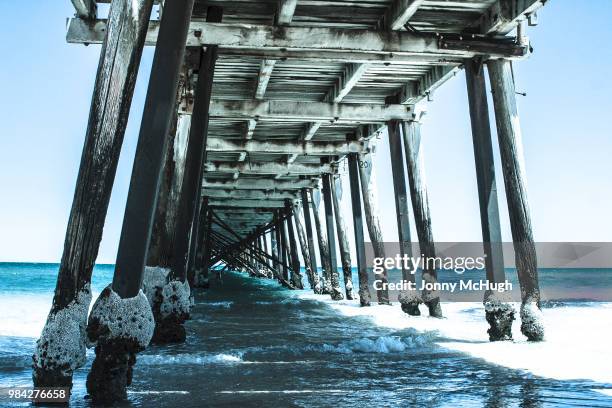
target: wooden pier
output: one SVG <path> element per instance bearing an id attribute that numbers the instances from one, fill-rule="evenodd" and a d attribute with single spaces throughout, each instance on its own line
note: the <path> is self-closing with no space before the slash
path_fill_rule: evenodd
<path id="1" fill-rule="evenodd" d="M 410 225 L 413 221 L 423 253 L 436 254 L 423 163 L 426 158 L 419 142 L 427 130 L 414 105 L 430 100 L 436 89 L 462 69 L 466 70 L 479 196 L 484 249 L 488 257 L 487 279 L 497 282 L 505 279 L 499 243 L 500 225 L 487 100 L 485 69 L 489 74 L 522 299 L 522 332 L 531 340 L 541 340 L 545 331 L 540 322 L 537 268 L 525 180 L 520 131 L 511 64 L 529 56 L 531 49 L 524 26 L 535 25 L 543 0 L 358 0 L 354 1 L 302 0 L 227 1 L 189 0 L 112 0 L 108 17 L 100 18 L 94 0 L 72 0 L 76 13 L 67 23 L 67 42 L 78 44 L 102 44 L 86 137 L 53 305 L 34 357 L 34 381 L 37 386 L 69 386 L 86 344 L 96 343 L 96 358 L 87 384 L 93 400 L 109 401 L 125 397 L 136 355 L 152 340 L 161 344 L 185 339 L 184 321 L 189 318 L 189 288 L 206 287 L 211 276 L 227 269 L 248 271 L 253 276 L 277 279 L 285 288 L 302 288 L 301 255 L 310 289 L 338 299 L 359 297 L 362 307 L 371 302 L 364 246 L 365 226 L 377 256 L 384 256 L 383 237 L 379 220 L 376 176 L 393 179 L 399 236 L 386 239 L 400 242 L 403 253 L 410 250 Z M 89 287 L 111 193 L 142 52 L 144 46 L 156 47 L 129 190 L 113 281 L 96 302 L 88 321 Z M 509 339 L 514 312 L 505 300 L 490 296 L 484 298 L 491 341 Z M 408 315 L 419 315 L 419 303 L 424 302 L 430 316 L 441 317 L 444 309 L 436 292 L 424 292 L 418 297 L 400 297 L 401 307 Z M 393 175 L 377 175 L 371 160 L 377 135 L 389 136 Z M 339 165 L 347 160 L 351 191 L 343 193 L 337 177 Z M 48 341 L 72 342 L 72 353 L 57 351 Z M 354 259 L 358 268 L 358 291 L 354 290 L 349 266 Z M 81 322 L 69 330 L 59 324 L 66 315 Z M 342 214 L 340 200 L 351 198 L 352 214 Z M 425 269 L 423 280 L 436 282 L 436 269 Z M 390 303 L 386 290 L 376 291 L 378 303 Z M 116 324 L 117 314 L 132 316 L 131 324 Z M 347 237 L 346 222 L 353 218 L 355 237 Z M 349 240 L 355 241 L 356 257 L 350 257 Z M 415 280 L 409 272 L 403 271 L 404 279 Z M 409 214 L 408 199 L 415 213 Z"/>

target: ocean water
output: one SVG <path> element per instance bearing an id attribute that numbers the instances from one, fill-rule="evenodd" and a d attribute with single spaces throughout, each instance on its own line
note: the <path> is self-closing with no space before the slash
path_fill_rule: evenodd
<path id="1" fill-rule="evenodd" d="M 519 330 L 519 321 L 514 324 L 515 342 L 488 343 L 483 306 L 478 303 L 443 303 L 445 319 L 405 316 L 397 305 L 360 308 L 355 301 L 332 302 L 327 296 L 318 296 L 306 291 L 288 291 L 271 280 L 254 279 L 240 273 L 228 273 L 207 292 L 196 291 L 192 319 L 186 325 L 188 336 L 185 344 L 161 347 L 152 346 L 138 356 L 128 402 L 120 406 L 174 406 L 189 407 L 212 406 L 267 406 L 324 407 L 328 406 L 529 407 L 583 406 L 592 407 L 612 407 L 612 350 L 609 345 L 612 332 L 612 303 L 581 301 L 550 301 L 545 303 L 544 316 L 547 329 L 546 342 L 534 344 L 526 342 Z M 0 264 L 0 386 L 31 386 L 31 354 L 49 309 L 58 267 L 54 264 Z M 90 406 L 85 397 L 85 379 L 94 355 L 88 351 L 88 365 L 75 373 L 71 406 Z M 111 281 L 113 266 L 98 265 L 94 270 L 93 290 L 95 296 Z M 541 274 L 542 288 L 553 287 L 563 270 Z"/>

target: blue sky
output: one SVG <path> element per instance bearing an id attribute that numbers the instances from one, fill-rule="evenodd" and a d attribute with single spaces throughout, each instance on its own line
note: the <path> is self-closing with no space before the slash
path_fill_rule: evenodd
<path id="1" fill-rule="evenodd" d="M 65 18 L 74 14 L 70 1 L 35 1 L 0 1 L 0 54 L 0 179 L 0 261 L 59 261 L 81 153 L 100 47 L 65 44 Z M 517 89 L 527 93 L 526 97 L 518 96 L 522 125 L 529 193 L 535 237 L 539 241 L 612 241 L 612 216 L 609 209 L 612 202 L 612 124 L 612 78 L 609 74 L 612 58 L 609 43 L 612 39 L 612 2 L 608 0 L 553 0 L 540 13 L 540 26 L 528 29 L 535 51 L 529 60 L 515 64 Z M 428 112 L 423 127 L 427 172 L 434 236 L 437 241 L 477 241 L 481 239 L 473 155 L 464 77 L 462 72 L 438 90 L 426 108 Z M 153 51 L 148 47 L 144 53 L 100 251 L 98 262 L 114 262 Z M 396 224 L 387 145 L 384 137 L 380 140 L 375 164 L 378 174 L 381 217 L 386 240 L 396 240 Z M 504 239 L 510 238 L 503 183 L 497 156 L 498 182 Z M 353 229 L 349 217 L 347 227 Z"/>

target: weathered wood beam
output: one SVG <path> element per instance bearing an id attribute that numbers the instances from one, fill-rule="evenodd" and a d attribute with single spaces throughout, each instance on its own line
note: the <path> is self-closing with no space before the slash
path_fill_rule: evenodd
<path id="1" fill-rule="evenodd" d="M 110 9 L 107 29 L 101 38 L 103 42 L 94 87 L 84 145 L 64 242 L 64 247 L 51 309 L 40 339 L 37 343 L 33 364 L 33 382 L 36 387 L 71 387 L 73 371 L 85 361 L 86 328 L 88 308 L 91 298 L 90 284 L 92 271 L 98 252 L 128 118 L 145 39 L 146 31 L 152 8 L 152 0 L 124 1 L 114 1 Z M 48 349 L 50 341 L 77 346 L 78 353 L 52 353 Z M 63 325 L 56 318 L 59 312 L 71 316 L 72 324 Z M 109 385 L 105 383 L 95 390 L 88 389 L 90 395 L 99 396 L 99 390 Z M 125 393 L 125 385 L 117 380 L 116 393 Z M 114 367 L 113 361 L 109 361 L 108 367 Z"/>
<path id="2" fill-rule="evenodd" d="M 312 206 L 309 197 L 309 193 L 307 188 L 301 189 L 303 216 L 305 225 L 305 229 L 310 263 L 312 269 L 314 286 L 312 286 L 313 290 L 316 294 L 321 294 L 323 289 L 319 278 L 316 256 L 315 244 L 312 226 L 311 210 Z"/>
<path id="3" fill-rule="evenodd" d="M 329 274 L 331 287 L 331 298 L 334 300 L 342 300 L 344 297 L 340 288 L 336 248 L 334 216 L 331 188 L 331 174 L 324 174 L 322 177 L 322 188 L 324 204 L 326 227 L 328 242 L 327 240 L 331 270 Z"/>
<path id="4" fill-rule="evenodd" d="M 314 123 L 309 123 L 304 130 L 301 137 L 301 140 L 306 141 L 307 141 L 311 140 L 317 131 L 323 123 L 321 122 L 312 122 Z"/>
<path id="5" fill-rule="evenodd" d="M 245 134 L 244 139 L 247 140 L 251 140 L 253 136 L 257 122 L 257 120 L 255 119 L 249 119 L 246 124 L 245 129 Z"/>
<path id="6" fill-rule="evenodd" d="M 289 240 L 289 250 L 292 270 L 291 271 L 291 282 L 296 289 L 303 289 L 302 275 L 300 269 L 300 264 L 296 240 L 296 232 L 294 226 L 294 217 L 292 216 L 293 208 L 293 202 L 290 200 L 286 200 L 286 205 L 285 209 L 287 213 L 286 223 Z"/>
<path id="7" fill-rule="evenodd" d="M 339 103 L 353 88 L 367 70 L 369 66 L 368 64 L 347 64 L 343 73 L 338 79 L 335 85 L 327 93 L 323 100 L 324 102 L 333 103 Z M 324 123 L 320 122 L 315 122 L 307 125 L 303 132 L 301 139 L 305 141 L 311 140 L 319 128 Z"/>
<path id="8" fill-rule="evenodd" d="M 141 288 L 155 213 L 166 151 L 168 146 L 170 125 L 176 110 L 176 100 L 184 54 L 188 27 L 191 19 L 194 0 L 175 0 L 167 8 L 161 23 L 160 34 L 155 51 L 136 150 L 117 255 L 112 285 L 114 291 L 122 298 L 131 298 L 137 296 Z"/>
<path id="9" fill-rule="evenodd" d="M 199 73 L 195 93 L 190 133 L 187 149 L 184 177 L 179 203 L 175 233 L 175 251 L 174 264 L 168 278 L 185 282 L 186 276 L 186 261 L 189 249 L 189 231 L 196 216 L 201 196 L 201 190 L 203 166 L 206 156 L 206 147 L 213 81 L 218 51 L 217 47 L 208 45 L 205 51 L 201 50 Z M 210 6 L 206 17 L 208 21 L 222 21 L 222 8 L 214 6 Z"/>
<path id="10" fill-rule="evenodd" d="M 242 189 L 247 190 L 251 189 L 260 190 L 270 190 L 274 189 L 279 190 L 287 190 L 307 188 L 316 188 L 318 184 L 316 180 L 310 179 L 288 181 L 269 179 L 265 179 L 247 180 L 243 179 L 223 181 L 214 181 L 205 179 L 202 184 L 203 188 L 210 189 L 216 188 L 221 189 Z"/>
<path id="11" fill-rule="evenodd" d="M 406 164 L 416 228 L 421 252 L 424 257 L 435 258 L 436 254 L 432 226 L 425 175 L 424 156 L 421 135 L 421 123 L 417 121 L 403 122 L 403 134 Z M 442 317 L 442 313 L 438 291 L 423 289 L 422 294 L 422 300 L 428 308 L 431 317 Z M 422 280 L 433 284 L 437 283 L 437 272 L 435 267 L 428 266 L 422 270 Z"/>
<path id="12" fill-rule="evenodd" d="M 367 227 L 373 248 L 374 256 L 378 258 L 385 258 L 384 238 L 380 222 L 380 212 L 378 206 L 378 192 L 376 178 L 376 173 L 373 167 L 372 153 L 359 155 L 359 178 L 362 192 L 363 204 Z M 387 289 L 385 285 L 383 288 L 376 291 L 379 304 L 389 304 L 389 297 Z M 388 282 L 387 270 L 383 270 L 376 278 L 383 285 Z"/>
<path id="13" fill-rule="evenodd" d="M 265 163 L 221 163 L 209 162 L 204 164 L 204 168 L 205 172 L 237 173 L 244 174 L 264 174 L 274 175 L 278 174 L 293 175 L 318 175 L 332 170 L 330 164 L 299 164 L 293 163 L 291 164 L 275 162 Z"/>
<path id="14" fill-rule="evenodd" d="M 370 301 L 371 297 L 369 289 L 367 265 L 365 250 L 363 216 L 361 204 L 358 163 L 359 159 L 357 153 L 352 153 L 348 155 L 348 163 L 352 210 L 355 242 L 356 257 L 358 272 L 360 306 L 370 306 Z"/>
<path id="15" fill-rule="evenodd" d="M 257 79 L 255 94 L 255 99 L 263 99 L 274 67 L 276 62 L 276 60 L 265 59 L 261 61 L 259 73 Z"/>
<path id="16" fill-rule="evenodd" d="M 482 16 L 474 25 L 478 32 L 485 34 L 506 34 L 513 30 L 518 25 L 520 21 L 524 20 L 535 13 L 543 6 L 546 0 L 497 0 Z"/>
<path id="17" fill-rule="evenodd" d="M 521 289 L 521 332 L 531 341 L 542 341 L 544 336 L 544 327 L 541 319 L 540 302 L 540 292 L 538 279 L 537 258 L 532 229 L 530 210 L 527 195 L 525 163 L 523 153 L 522 138 L 518 113 L 514 80 L 511 67 L 511 62 L 506 60 L 488 61 L 488 69 L 493 97 L 499 145 L 512 235 L 515 253 L 516 268 Z"/>
<path id="18" fill-rule="evenodd" d="M 297 0 L 279 0 L 277 13 L 275 17 L 275 21 L 277 25 L 281 26 L 285 26 L 290 24 L 292 20 L 297 4 Z"/>
<path id="19" fill-rule="evenodd" d="M 298 198 L 298 190 L 285 190 L 287 191 L 279 190 L 268 191 L 262 190 L 239 190 L 207 189 L 203 189 L 202 195 L 206 197 L 229 199 L 246 199 L 267 200 L 269 199 L 276 200 L 289 198 L 294 199 Z"/>
<path id="20" fill-rule="evenodd" d="M 318 294 L 320 291 L 320 285 L 317 273 L 313 266 L 311 255 L 314 254 L 314 249 L 310 249 L 306 233 L 300 218 L 302 211 L 302 207 L 299 201 L 294 201 L 293 213 L 294 221 L 304 263 L 304 267 L 310 286 L 314 293 Z M 311 230 L 309 234 L 313 234 Z M 303 199 L 303 193 L 302 195 L 302 201 Z"/>
<path id="21" fill-rule="evenodd" d="M 380 60 L 382 56 L 386 60 L 395 60 L 402 56 L 418 61 L 420 56 L 435 62 L 445 58 L 470 58 L 476 56 L 489 56 L 493 58 L 522 58 L 529 54 L 529 45 L 517 44 L 508 38 L 495 38 L 481 37 L 474 35 L 414 33 L 402 31 L 382 31 L 359 29 L 308 27 L 282 27 L 229 23 L 209 23 L 198 21 L 192 21 L 187 46 L 218 45 L 223 53 L 232 50 L 236 53 L 273 59 L 288 58 L 339 58 L 351 54 L 351 59 Z M 93 44 L 103 41 L 106 26 L 105 20 L 86 20 L 78 18 L 69 19 L 67 39 L 68 43 L 82 43 Z M 147 37 L 147 45 L 154 45 L 157 40 L 159 23 L 151 20 Z"/>
<path id="22" fill-rule="evenodd" d="M 340 252 L 340 261 L 344 279 L 346 300 L 352 300 L 353 298 L 352 267 L 348 235 L 344 219 L 344 215 L 340 207 L 343 195 L 342 186 L 342 181 L 334 176 L 330 176 L 332 200 L 336 226 L 336 230 L 338 238 L 338 245 Z"/>
<path id="23" fill-rule="evenodd" d="M 96 19 L 97 7 L 95 0 L 71 0 L 76 12 L 76 16 L 80 18 L 87 19 Z"/>
<path id="24" fill-rule="evenodd" d="M 347 64 L 342 75 L 338 79 L 336 83 L 328 92 L 323 100 L 324 102 L 337 103 L 342 101 L 354 87 L 365 73 L 370 66 L 367 64 Z"/>
<path id="25" fill-rule="evenodd" d="M 387 127 L 388 131 L 391 165 L 394 190 L 394 196 L 398 233 L 399 253 L 402 258 L 405 256 L 412 257 L 412 249 L 410 233 L 410 226 L 408 204 L 408 197 L 404 171 L 404 161 L 402 149 L 402 143 L 400 131 L 400 123 L 396 121 L 390 121 Z M 410 315 L 420 315 L 419 306 L 420 300 L 414 291 L 401 291 L 399 299 L 403 311 Z M 402 264 L 402 280 L 415 283 L 416 279 L 415 271 L 411 271 Z"/>
<path id="26" fill-rule="evenodd" d="M 390 30 L 400 30 L 410 19 L 414 15 L 418 9 L 426 0 L 393 0 L 391 7 L 387 11 L 383 20 L 383 26 Z"/>
<path id="27" fill-rule="evenodd" d="M 347 124 L 378 123 L 395 119 L 406 120 L 412 118 L 412 107 L 398 104 L 389 105 L 363 104 L 345 104 L 318 102 L 307 102 L 272 100 L 261 101 L 257 100 L 244 101 L 212 100 L 210 106 L 209 116 L 215 118 L 240 119 L 251 119 L 255 118 L 288 122 L 325 121 L 332 123 Z"/>
<path id="28" fill-rule="evenodd" d="M 299 142 L 267 141 L 251 140 L 246 142 L 218 137 L 209 137 L 207 145 L 207 152 L 245 152 L 249 153 L 258 152 L 276 154 L 318 155 L 344 155 L 350 153 L 361 153 L 366 152 L 368 148 L 365 143 L 356 141 L 346 142 Z"/>
<path id="29" fill-rule="evenodd" d="M 230 207 L 253 208 L 283 208 L 285 204 L 284 205 L 284 200 L 252 200 L 244 199 L 246 200 L 231 198 L 233 199 L 225 199 L 211 198 L 209 201 L 209 207 Z"/>
<path id="30" fill-rule="evenodd" d="M 476 171 L 485 263 L 486 277 L 489 282 L 500 283 L 506 281 L 504 266 L 501 230 L 495 172 L 495 168 L 490 128 L 484 65 L 481 61 L 466 60 L 465 67 Z M 512 323 L 514 319 L 514 311 L 511 305 L 500 300 L 498 295 L 491 291 L 486 291 L 484 297 L 486 319 L 490 326 L 488 332 L 490 341 L 507 340 L 512 340 Z"/>
<path id="31" fill-rule="evenodd" d="M 313 214 L 315 223 L 315 228 L 317 236 L 322 272 L 322 294 L 332 294 L 331 283 L 331 279 L 330 275 L 332 270 L 327 235 L 327 230 L 323 227 L 321 219 L 322 213 L 320 203 L 321 195 L 320 190 L 317 188 L 310 191 Z"/>
<path id="32" fill-rule="evenodd" d="M 399 103 L 413 105 L 425 98 L 431 99 L 433 92 L 449 79 L 456 75 L 460 68 L 457 66 L 437 66 L 433 67 L 421 78 L 417 81 L 409 82 L 403 86 L 397 96 Z"/>

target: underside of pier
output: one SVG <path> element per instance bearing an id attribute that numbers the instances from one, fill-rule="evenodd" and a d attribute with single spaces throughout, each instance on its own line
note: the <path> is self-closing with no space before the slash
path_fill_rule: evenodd
<path id="1" fill-rule="evenodd" d="M 67 22 L 67 42 L 102 45 L 86 137 L 52 310 L 34 355 L 34 381 L 37 386 L 71 384 L 72 371 L 83 363 L 85 346 L 96 344 L 96 357 L 86 386 L 95 401 L 121 399 L 129 383 L 136 354 L 150 343 L 180 342 L 185 339 L 184 321 L 189 318 L 191 287 L 207 287 L 209 271 L 242 270 L 259 277 L 276 279 L 286 288 L 303 289 L 302 270 L 315 293 L 330 294 L 333 300 L 358 298 L 362 307 L 371 304 L 364 245 L 366 229 L 376 257 L 385 257 L 372 158 L 376 136 L 389 137 L 401 255 L 410 255 L 410 222 L 413 217 L 421 249 L 426 256 L 436 256 L 423 163 L 420 116 L 415 104 L 432 100 L 435 90 L 465 67 L 472 125 L 487 277 L 493 283 L 504 280 L 503 259 L 496 249 L 501 238 L 484 70 L 489 74 L 522 298 L 521 315 L 523 333 L 531 340 L 542 340 L 536 261 L 526 189 L 512 62 L 528 57 L 532 50 L 524 27 L 537 24 L 537 13 L 545 0 L 245 0 L 237 1 L 71 0 L 77 13 Z M 144 46 L 156 47 L 142 120 L 112 285 L 102 292 L 88 317 L 91 275 L 100 242 L 142 52 Z M 509 340 L 514 311 L 502 298 L 484 296 L 491 340 Z M 430 290 L 417 294 L 402 294 L 398 300 L 406 314 L 417 316 L 422 302 L 432 317 L 443 316 L 438 293 Z M 351 190 L 344 195 L 338 177 L 341 162 L 347 162 Z M 72 354 L 55 353 L 49 338 L 72 342 Z M 436 283 L 436 269 L 423 269 L 423 281 Z M 386 290 L 375 291 L 379 304 L 392 303 Z M 357 263 L 359 290 L 354 294 L 351 267 Z M 352 214 L 343 214 L 339 202 L 350 198 Z M 133 313 L 133 325 L 117 323 L 117 317 Z M 352 218 L 355 236 L 348 238 L 345 224 Z M 402 270 L 404 279 L 414 281 L 414 275 Z M 68 328 L 61 325 L 66 318 L 75 323 Z M 355 243 L 354 263 L 348 240 Z"/>

